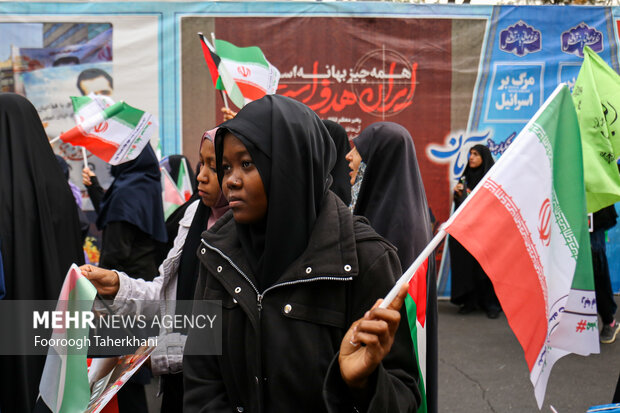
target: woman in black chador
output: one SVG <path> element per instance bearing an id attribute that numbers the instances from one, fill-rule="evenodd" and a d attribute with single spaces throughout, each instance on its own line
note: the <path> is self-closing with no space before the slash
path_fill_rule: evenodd
<path id="1" fill-rule="evenodd" d="M 329 189 L 336 148 L 321 120 L 307 106 L 284 96 L 268 95 L 245 106 L 234 118 L 221 125 L 215 140 L 218 177 L 231 210 L 203 235 L 198 253 L 201 264 L 195 298 L 222 301 L 221 355 L 202 355 L 209 333 L 203 330 L 189 332 L 184 357 L 184 412 L 353 412 L 415 412 L 420 402 L 416 363 L 404 309 L 400 312 L 406 288 L 386 310 L 372 307 L 394 284 L 401 270 L 394 248 L 373 231 L 364 218 L 351 216 L 347 206 Z"/>
<path id="2" fill-rule="evenodd" d="M 77 208 L 72 192 L 51 148 L 36 109 L 26 98 L 15 94 L 1 93 L 0 101 L 0 246 L 6 290 L 5 300 L 57 300 L 66 274 L 72 263 L 82 264 L 84 260 Z M 0 412 L 5 413 L 16 413 L 31 412 L 37 397 L 40 379 L 45 360 L 45 356 L 27 356 L 14 355 L 0 357 Z M 17 331 L 9 331 L 6 325 L 0 339 L 15 341 L 21 339 Z"/>
<path id="3" fill-rule="evenodd" d="M 474 257 L 454 238 L 450 236 L 449 243 L 451 278 L 451 302 L 460 306 L 459 313 L 464 314 L 470 313 L 479 307 L 484 310 L 489 318 L 498 318 L 501 308 L 490 280 Z M 493 158 L 488 147 L 478 144 L 470 149 L 468 163 L 458 183 L 454 189 L 454 201 L 456 210 L 494 164 Z"/>

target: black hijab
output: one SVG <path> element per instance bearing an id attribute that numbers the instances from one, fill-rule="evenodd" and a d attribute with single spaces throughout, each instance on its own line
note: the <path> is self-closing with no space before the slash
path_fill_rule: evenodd
<path id="1" fill-rule="evenodd" d="M 228 131 L 241 140 L 252 157 L 262 179 L 268 199 L 268 208 L 266 216 L 262 222 L 251 224 L 237 224 L 237 232 L 243 249 L 254 272 L 260 288 L 264 289 L 274 284 L 292 262 L 305 250 L 324 197 L 331 183 L 330 172 L 335 162 L 336 150 L 328 131 L 315 113 L 305 105 L 287 97 L 275 95 L 268 95 L 247 105 L 232 119 L 222 124 L 216 135 L 215 144 L 218 176 L 222 184 L 222 168 L 223 138 Z"/>
<path id="2" fill-rule="evenodd" d="M 57 299 L 65 276 L 72 263 L 83 263 L 84 257 L 80 240 L 80 231 L 75 200 L 49 143 L 37 112 L 30 102 L 20 95 L 4 93 L 0 95 L 0 235 L 8 299 Z"/>
<path id="3" fill-rule="evenodd" d="M 348 162 L 345 157 L 351 149 L 346 131 L 340 124 L 330 120 L 324 119 L 323 122 L 327 129 L 336 147 L 336 163 L 331 171 L 331 175 L 333 179 L 330 189 L 348 206 L 351 202 L 351 186 L 350 182 Z"/>
<path id="4" fill-rule="evenodd" d="M 476 150 L 480 155 L 482 159 L 482 163 L 479 167 L 475 168 L 470 168 L 469 164 L 467 164 L 462 176 L 465 177 L 466 181 L 467 188 L 472 189 L 472 191 L 484 176 L 489 169 L 494 165 L 494 160 L 490 151 L 488 147 L 482 144 L 478 144 L 473 146 L 470 150 Z"/>
<path id="5" fill-rule="evenodd" d="M 398 255 L 404 272 L 430 241 L 430 220 L 427 201 L 412 139 L 408 131 L 400 125 L 390 122 L 377 122 L 367 127 L 353 142 L 366 166 L 354 213 L 366 217 L 377 232 L 398 248 Z"/>
<path id="6" fill-rule="evenodd" d="M 25 98 L 15 94 L 1 93 L 0 101 L 0 245 L 6 290 L 6 300 L 57 300 L 64 278 L 72 263 L 83 264 L 84 256 L 81 244 L 76 202 L 51 148 L 39 117 L 33 105 Z M 45 356 L 0 356 L 0 409 L 4 412 L 32 412 L 37 393 Z M 18 341 L 19 335 L 5 329 L 4 336 Z"/>
<path id="7" fill-rule="evenodd" d="M 115 179 L 104 195 L 97 221 L 98 228 L 102 229 L 110 222 L 125 221 L 134 225 L 157 241 L 166 242 L 167 234 L 164 222 L 159 164 L 151 146 L 147 145 L 137 158 L 128 162 L 112 166 L 111 173 Z"/>

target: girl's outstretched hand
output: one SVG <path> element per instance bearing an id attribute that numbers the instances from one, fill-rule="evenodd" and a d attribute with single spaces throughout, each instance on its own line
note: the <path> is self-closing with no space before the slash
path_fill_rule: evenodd
<path id="1" fill-rule="evenodd" d="M 342 340 L 339 355 L 339 361 L 341 376 L 350 389 L 362 389 L 366 387 L 368 379 L 383 359 L 390 351 L 401 317 L 399 312 L 404 302 L 408 287 L 406 282 L 400 290 L 398 295 L 387 308 L 377 308 L 383 300 L 379 299 L 372 308 L 363 317 L 352 324 Z"/>
<path id="2" fill-rule="evenodd" d="M 114 297 L 117 293 L 119 289 L 120 283 L 118 275 L 116 272 L 110 270 L 104 269 L 88 264 L 79 267 L 82 273 L 95 287 L 100 295 L 105 296 Z"/>

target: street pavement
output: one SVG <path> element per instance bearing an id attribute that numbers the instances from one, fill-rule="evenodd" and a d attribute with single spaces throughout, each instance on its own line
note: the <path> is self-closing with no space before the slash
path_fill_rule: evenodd
<path id="1" fill-rule="evenodd" d="M 439 340 L 439 383 L 438 396 L 439 412 L 452 413 L 552 412 L 551 406 L 559 413 L 571 413 L 584 412 L 593 405 L 606 404 L 611 402 L 620 371 L 620 336 L 611 344 L 601 344 L 601 353 L 586 357 L 570 354 L 556 362 L 551 372 L 542 410 L 538 409 L 523 352 L 503 313 L 496 319 L 488 319 L 482 311 L 464 315 L 457 314 L 458 307 L 441 299 L 438 304 Z M 620 296 L 616 296 L 616 302 L 620 304 Z"/>

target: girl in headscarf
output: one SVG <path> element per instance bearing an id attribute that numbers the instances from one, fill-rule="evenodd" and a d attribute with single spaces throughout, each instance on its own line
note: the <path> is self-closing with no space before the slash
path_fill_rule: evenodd
<path id="1" fill-rule="evenodd" d="M 159 274 L 152 282 L 132 278 L 125 273 L 107 270 L 88 265 L 82 266 L 82 272 L 95 286 L 100 294 L 115 297 L 111 307 L 117 314 L 133 314 L 141 305 L 141 314 L 151 316 L 162 311 L 162 316 L 174 316 L 174 310 L 168 306 L 143 308 L 146 301 L 156 303 L 173 300 L 193 300 L 198 273 L 198 260 L 196 252 L 200 243 L 200 235 L 204 230 L 210 228 L 228 209 L 228 205 L 222 193 L 217 179 L 213 139 L 217 128 L 203 133 L 200 146 L 200 159 L 197 192 L 200 198 L 189 205 L 179 225 L 173 248 L 169 251 L 167 257 L 159 268 Z M 183 384 L 181 371 L 182 367 L 183 336 L 169 328 L 162 327 L 160 338 L 167 338 L 151 355 L 151 369 L 154 375 L 162 376 L 162 403 L 161 412 L 182 412 Z"/>
<path id="2" fill-rule="evenodd" d="M 76 204 L 70 189 L 51 148 L 39 117 L 33 105 L 25 98 L 15 94 L 1 93 L 0 101 L 0 244 L 6 291 L 5 300 L 57 300 L 64 278 L 72 263 L 82 264 L 84 259 Z M 1 356 L 0 361 L 0 411 L 7 413 L 32 411 L 38 392 L 40 378 L 45 360 L 44 356 Z M 4 330 L 4 339 L 18 340 L 17 333 Z"/>
<path id="3" fill-rule="evenodd" d="M 377 122 L 365 128 L 359 136 L 353 140 L 354 146 L 346 156 L 351 170 L 351 183 L 355 185 L 356 202 L 352 205 L 353 213 L 367 218 L 374 230 L 395 246 L 403 271 L 407 269 L 428 244 L 432 237 L 430 213 L 411 135 L 403 126 L 391 122 Z M 427 285 L 427 345 L 426 362 L 427 366 L 426 389 L 427 402 L 432 406 L 437 400 L 437 356 L 436 351 L 437 337 L 436 276 L 434 253 L 428 257 L 426 281 Z"/>
<path id="4" fill-rule="evenodd" d="M 395 251 L 360 218 L 353 218 L 344 203 L 329 189 L 335 154 L 334 144 L 318 116 L 304 105 L 287 97 L 268 95 L 245 106 L 234 118 L 221 125 L 215 140 L 218 178 L 231 209 L 208 231 L 203 233 L 199 256 L 201 264 L 195 299 L 222 300 L 221 355 L 194 356 L 209 340 L 202 330 L 192 330 L 188 336 L 184 358 L 185 412 L 210 411 L 292 412 L 361 411 L 415 411 L 420 400 L 417 384 L 418 378 L 405 313 L 399 313 L 406 289 L 388 309 L 371 308 L 378 297 L 385 296 L 401 272 Z"/>
<path id="5" fill-rule="evenodd" d="M 429 209 L 412 139 L 408 131 L 400 125 L 390 122 L 377 122 L 365 128 L 359 136 L 353 140 L 354 146 L 347 156 L 352 173 L 352 181 L 358 178 L 358 166 L 362 162 L 366 165 L 364 173 L 360 177 L 361 184 L 353 210 L 354 214 L 366 217 L 375 231 L 397 247 L 402 268 L 407 269 L 431 239 Z"/>
<path id="6" fill-rule="evenodd" d="M 348 163 L 345 157 L 350 150 L 349 140 L 345 129 L 338 123 L 324 118 L 323 122 L 335 144 L 336 150 L 336 160 L 333 168 L 331 174 L 333 181 L 330 189 L 347 205 L 351 203 L 351 186 L 349 182 L 349 176 Z"/>
<path id="7" fill-rule="evenodd" d="M 460 306 L 459 313 L 464 314 L 470 313 L 480 306 L 486 313 L 489 318 L 498 318 L 501 308 L 490 280 L 474 257 L 454 238 L 450 236 L 449 245 L 451 276 L 451 302 Z M 454 189 L 454 201 L 456 210 L 493 165 L 494 161 L 490 151 L 485 145 L 477 144 L 470 149 L 468 163 L 462 175 Z"/>

